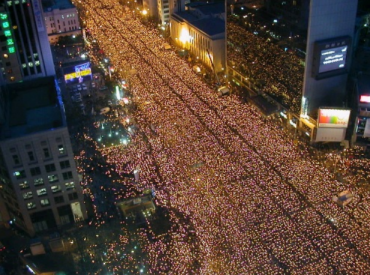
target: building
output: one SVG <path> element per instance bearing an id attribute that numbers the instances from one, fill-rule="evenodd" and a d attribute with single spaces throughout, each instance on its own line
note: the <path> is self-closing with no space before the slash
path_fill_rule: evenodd
<path id="1" fill-rule="evenodd" d="M 170 19 L 170 8 L 169 6 L 170 0 L 158 0 L 157 4 L 158 12 L 158 17 L 162 24 L 166 24 L 169 23 Z"/>
<path id="2" fill-rule="evenodd" d="M 287 127 L 295 128 L 306 135 L 311 142 L 341 142 L 347 138 L 347 128 L 349 124 L 348 83 L 349 74 L 352 61 L 357 5 L 357 1 L 333 0 L 324 1 L 314 0 L 300 0 L 294 1 L 266 0 L 264 8 L 258 8 L 254 3 L 261 1 L 241 1 L 227 0 L 228 17 L 227 30 L 227 52 L 228 60 L 227 73 L 231 82 L 238 87 L 243 87 L 252 97 L 260 95 L 276 104 L 276 113 L 280 115 Z M 328 120 L 341 122 L 330 124 L 323 122 Z"/>
<path id="3" fill-rule="evenodd" d="M 81 29 L 79 20 L 78 16 L 78 12 L 76 8 L 69 0 L 65 0 L 47 1 L 43 0 L 43 11 L 45 22 L 45 24 L 50 44 L 57 43 L 60 36 L 73 35 L 77 35 L 81 34 Z"/>
<path id="4" fill-rule="evenodd" d="M 186 11 L 175 12 L 171 15 L 170 26 L 171 39 L 175 45 L 189 51 L 189 54 L 204 65 L 218 73 L 223 71 L 225 67 L 225 8 L 224 3 L 199 3 L 195 4 L 189 4 Z"/>
<path id="5" fill-rule="evenodd" d="M 355 93 L 355 106 L 358 108 L 354 108 L 355 123 L 354 132 L 353 137 L 352 135 L 353 142 L 358 141 L 365 141 L 370 139 L 370 74 L 358 74 L 355 85 L 356 90 Z"/>
<path id="6" fill-rule="evenodd" d="M 6 121 L 1 126 L 1 136 L 0 155 L 2 159 L 1 166 L 1 175 L 4 188 L 2 195 L 9 213 L 11 221 L 15 223 L 31 235 L 40 231 L 57 228 L 62 225 L 80 221 L 86 219 L 86 212 L 81 188 L 64 113 L 64 109 L 60 93 L 53 77 L 46 77 L 35 80 L 8 85 L 4 90 L 6 103 L 5 112 Z"/>
<path id="7" fill-rule="evenodd" d="M 0 84 L 16 82 L 28 80 L 46 76 L 55 75 L 54 65 L 46 30 L 42 14 L 42 8 L 40 0 L 26 0 L 18 1 L 12 0 L 10 1 L 1 1 L 0 8 L 0 22 L 1 26 L 0 31 L 0 45 L 1 49 L 0 66 L 1 70 L 0 79 Z"/>
<path id="8" fill-rule="evenodd" d="M 137 219 L 138 224 L 139 223 L 144 222 L 145 218 L 151 220 L 156 210 L 155 204 L 154 204 L 152 195 L 150 194 L 146 194 L 144 195 L 139 197 L 133 198 L 128 198 L 121 201 L 117 203 L 117 207 L 127 220 L 128 219 Z"/>

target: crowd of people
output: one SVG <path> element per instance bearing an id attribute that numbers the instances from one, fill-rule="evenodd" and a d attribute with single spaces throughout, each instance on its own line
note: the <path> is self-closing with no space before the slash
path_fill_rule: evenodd
<path id="1" fill-rule="evenodd" d="M 148 256 L 146 273 L 151 274 L 283 274 L 288 272 L 292 274 L 365 274 L 370 272 L 370 249 L 368 227 L 363 221 L 368 212 L 354 213 L 334 203 L 331 198 L 343 190 L 349 190 L 354 194 L 353 205 L 361 200 L 358 187 L 344 181 L 339 181 L 318 161 L 314 160 L 305 144 L 295 145 L 287 133 L 276 126 L 273 121 L 261 118 L 256 109 L 248 104 L 242 104 L 236 96 L 221 98 L 195 74 L 185 60 L 177 57 L 175 51 L 164 51 L 163 42 L 156 30 L 145 28 L 129 9 L 112 0 L 102 2 L 87 0 L 80 4 L 88 16 L 83 19 L 119 74 L 129 77 L 130 89 L 138 108 L 136 115 L 138 130 L 127 147 L 117 146 L 101 149 L 102 154 L 118 174 L 129 173 L 135 169 L 138 179 L 133 184 L 118 178 L 113 183 L 125 185 L 125 196 L 132 196 L 137 189 L 152 188 L 155 192 L 156 204 L 168 208 L 172 225 L 169 233 L 156 236 L 152 231 L 152 238 L 141 237 L 142 248 Z M 291 65 L 288 75 L 272 76 L 267 68 L 287 63 L 282 53 L 270 51 L 270 56 L 275 63 L 267 64 L 258 53 L 257 47 L 254 58 L 260 57 L 255 70 L 269 85 L 269 89 L 276 88 L 277 95 L 286 97 L 294 107 L 294 98 L 300 96 L 291 91 L 301 86 L 293 71 L 302 69 L 297 65 Z M 361 203 L 365 209 L 369 209 L 369 200 L 363 199 Z M 254 47 L 259 43 L 251 39 L 249 47 Z M 128 68 L 134 73 L 128 74 L 119 68 Z M 271 81 L 278 79 L 280 84 Z"/>
<path id="2" fill-rule="evenodd" d="M 298 57 L 290 50 L 285 50 L 270 38 L 263 37 L 246 30 L 231 20 L 227 25 L 227 32 L 228 42 L 227 51 L 228 63 L 232 65 L 235 69 L 243 74 L 250 79 L 259 90 L 273 97 L 294 113 L 299 113 L 301 106 L 301 102 L 303 82 L 304 68 L 302 60 Z"/>

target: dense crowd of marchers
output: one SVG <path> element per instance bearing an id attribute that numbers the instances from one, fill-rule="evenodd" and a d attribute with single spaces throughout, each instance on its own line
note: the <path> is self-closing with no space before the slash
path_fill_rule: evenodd
<path id="1" fill-rule="evenodd" d="M 141 132 L 133 136 L 131 145 L 126 148 L 112 147 L 101 151 L 118 173 L 127 172 L 137 168 L 140 172 L 140 186 L 154 187 L 156 191 L 156 204 L 168 207 L 174 225 L 166 235 L 156 236 L 155 241 L 140 240 L 146 244 L 148 274 L 287 274 L 365 274 L 370 272 L 370 254 L 367 227 L 362 221 L 365 217 L 352 215 L 332 202 L 332 195 L 351 187 L 334 179 L 331 173 L 311 158 L 307 148 L 301 143 L 298 149 L 285 132 L 275 126 L 273 122 L 261 118 L 252 106 L 240 103 L 236 97 L 218 98 L 215 92 L 202 82 L 185 61 L 177 57 L 174 52 L 162 50 L 163 39 L 159 38 L 157 31 L 145 28 L 129 11 L 115 1 L 95 1 L 87 0 L 80 4 L 89 15 L 84 20 L 101 47 L 117 69 L 130 67 L 136 71 L 129 78 L 134 100 L 139 107 L 136 116 Z M 351 191 L 357 200 L 357 188 L 352 186 Z M 367 208 L 370 194 L 366 193 L 365 203 Z M 127 190 L 133 190 L 136 186 L 127 186 Z M 114 9 L 103 9 L 108 4 Z M 194 231 L 190 233 L 189 224 Z"/>

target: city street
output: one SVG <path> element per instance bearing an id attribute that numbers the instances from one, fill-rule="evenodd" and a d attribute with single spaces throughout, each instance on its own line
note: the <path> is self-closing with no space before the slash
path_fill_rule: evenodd
<path id="1" fill-rule="evenodd" d="M 370 272 L 369 220 L 365 211 L 355 215 L 350 207 L 341 207 L 332 201 L 333 196 L 348 189 L 354 194 L 353 204 L 361 202 L 364 209 L 369 209 L 370 193 L 366 192 L 359 196 L 359 188 L 345 181 L 341 182 L 319 161 L 312 158 L 308 146 L 300 142 L 296 145 L 290 135 L 275 125 L 275 121 L 261 118 L 257 110 L 249 104 L 244 104 L 234 95 L 222 98 L 198 76 L 187 63 L 173 52 L 163 50 L 163 41 L 156 30 L 145 28 L 132 12 L 113 0 L 101 2 L 87 0 L 78 4 L 83 18 L 91 32 L 114 66 L 118 77 L 129 81 L 134 103 L 138 106 L 135 115 L 138 131 L 131 135 L 131 142 L 126 146 L 115 146 L 99 149 L 112 170 L 104 170 L 105 175 L 112 176 L 112 184 L 123 186 L 122 196 L 130 197 L 147 188 L 155 190 L 155 204 L 168 210 L 171 226 L 166 233 L 157 234 L 148 220 L 148 228 L 137 233 L 137 248 L 145 252 L 145 257 L 133 267 L 132 273 L 158 274 L 365 274 Z M 110 271 L 126 270 L 120 264 L 121 258 L 110 256 Z M 127 234 L 117 238 L 115 246 L 123 247 L 128 243 Z M 125 181 L 122 174 L 137 172 L 139 180 Z M 86 133 L 81 133 L 79 142 L 96 142 Z"/>

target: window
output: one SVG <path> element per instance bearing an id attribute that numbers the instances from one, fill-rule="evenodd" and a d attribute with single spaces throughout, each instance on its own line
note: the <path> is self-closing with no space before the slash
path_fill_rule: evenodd
<path id="1" fill-rule="evenodd" d="M 49 165 L 45 165 L 45 169 L 47 173 L 52 172 L 53 172 L 57 169 L 56 168 L 54 164 L 47 164 Z"/>
<path id="2" fill-rule="evenodd" d="M 36 191 L 38 196 L 42 196 L 47 195 L 47 193 L 46 188 L 43 188 L 39 189 Z"/>
<path id="3" fill-rule="evenodd" d="M 60 154 L 65 154 L 65 151 L 64 146 L 65 145 L 62 144 L 58 145 L 58 149 Z"/>
<path id="4" fill-rule="evenodd" d="M 49 175 L 48 178 L 49 183 L 52 183 L 58 181 L 58 176 L 55 174 L 51 175 Z"/>
<path id="5" fill-rule="evenodd" d="M 48 199 L 44 199 L 40 200 L 41 207 L 42 206 L 46 206 L 50 205 L 50 203 Z"/>
<path id="6" fill-rule="evenodd" d="M 26 180 L 24 181 L 19 183 L 19 185 L 20 189 L 24 189 L 29 188 L 29 185 L 27 181 Z"/>
<path id="7" fill-rule="evenodd" d="M 35 159 L 34 155 L 32 151 L 28 151 L 30 152 L 27 152 L 29 159 L 29 161 L 32 161 L 30 162 L 35 161 Z"/>
<path id="8" fill-rule="evenodd" d="M 56 193 L 61 191 L 61 187 L 58 185 L 55 185 L 51 186 L 51 189 L 53 193 Z"/>
<path id="9" fill-rule="evenodd" d="M 36 208 L 36 204 L 34 202 L 30 202 L 28 203 L 27 204 L 27 209 L 30 209 L 28 210 Z"/>
<path id="10" fill-rule="evenodd" d="M 56 204 L 63 203 L 64 201 L 64 197 L 62 196 L 58 196 L 54 197 L 54 200 Z"/>
<path id="11" fill-rule="evenodd" d="M 49 149 L 47 148 L 43 148 L 43 153 L 45 158 L 50 158 L 50 156 Z"/>
<path id="12" fill-rule="evenodd" d="M 12 174 L 17 178 L 15 179 L 22 179 L 26 177 L 26 175 L 25 170 L 20 170 L 22 171 L 17 171 Z"/>
<path id="13" fill-rule="evenodd" d="M 35 167 L 30 169 L 31 176 L 36 176 L 41 174 L 41 171 L 39 167 Z"/>
<path id="14" fill-rule="evenodd" d="M 70 171 L 66 172 L 65 172 L 61 175 L 63 175 L 63 179 L 66 180 L 74 178 L 73 177 L 72 172 Z"/>
<path id="15" fill-rule="evenodd" d="M 73 193 L 68 194 L 69 200 L 74 200 L 78 199 L 78 197 L 77 192 L 73 192 Z"/>
<path id="16" fill-rule="evenodd" d="M 24 193 L 23 194 L 23 198 L 25 199 L 29 199 L 33 198 L 33 195 L 31 191 Z"/>
<path id="17" fill-rule="evenodd" d="M 36 186 L 44 184 L 44 182 L 43 178 L 37 178 L 35 179 L 34 180 L 34 185 Z"/>
<path id="18" fill-rule="evenodd" d="M 67 161 L 61 161 L 60 164 L 61 169 L 63 169 L 70 168 L 70 164 L 69 160 L 65 160 Z"/>
<path id="19" fill-rule="evenodd" d="M 66 190 L 71 189 L 75 187 L 74 182 L 68 182 L 64 184 L 66 185 L 65 186 Z"/>
<path id="20" fill-rule="evenodd" d="M 14 164 L 16 165 L 20 164 L 20 160 L 18 155 L 14 155 L 12 156 Z"/>

